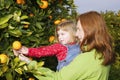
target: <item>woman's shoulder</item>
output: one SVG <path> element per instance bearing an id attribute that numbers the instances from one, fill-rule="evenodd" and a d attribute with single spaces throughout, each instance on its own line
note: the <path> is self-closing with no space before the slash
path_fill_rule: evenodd
<path id="1" fill-rule="evenodd" d="M 83 52 L 77 56 L 75 60 L 81 61 L 80 60 L 85 62 L 86 61 L 87 62 L 91 60 L 95 61 L 93 60 L 97 59 L 96 60 L 100 58 L 100 57 L 99 53 L 97 56 L 97 52 L 96 49 L 94 49 L 88 52 Z"/>
<path id="2" fill-rule="evenodd" d="M 83 56 L 81 57 L 85 56 L 85 57 L 93 55 L 98 52 L 95 50 L 97 49 L 93 49 L 91 51 L 85 52 L 83 52 L 79 55 L 80 57 Z"/>

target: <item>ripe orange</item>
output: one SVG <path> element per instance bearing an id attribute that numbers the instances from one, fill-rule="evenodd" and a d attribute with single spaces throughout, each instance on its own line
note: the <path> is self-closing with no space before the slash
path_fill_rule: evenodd
<path id="1" fill-rule="evenodd" d="M 20 0 L 16 0 L 17 5 L 18 4 L 21 4 L 22 1 Z"/>
<path id="2" fill-rule="evenodd" d="M 16 3 L 19 4 L 25 4 L 25 1 L 23 0 L 16 0 Z"/>
<path id="3" fill-rule="evenodd" d="M 64 19 L 61 19 L 62 22 L 67 20 L 63 18 Z"/>
<path id="4" fill-rule="evenodd" d="M 32 17 L 35 15 L 32 13 L 30 13 L 29 16 Z"/>
<path id="5" fill-rule="evenodd" d="M 32 78 L 27 79 L 30 80 L 35 80 L 35 79 L 31 77 Z"/>
<path id="6" fill-rule="evenodd" d="M 22 0 L 22 3 L 20 4 L 25 4 L 25 0 Z"/>
<path id="7" fill-rule="evenodd" d="M 52 16 L 50 14 L 49 18 L 52 19 Z"/>
<path id="8" fill-rule="evenodd" d="M 6 54 L 2 53 L 1 55 L 0 53 L 0 63 L 6 63 L 8 59 L 8 56 Z"/>
<path id="9" fill-rule="evenodd" d="M 62 21 L 59 20 L 55 20 L 54 23 L 55 24 L 57 25 L 58 24 Z"/>
<path id="10" fill-rule="evenodd" d="M 50 36 L 49 38 L 49 42 L 53 42 L 55 39 L 55 37 L 54 36 Z"/>
<path id="11" fill-rule="evenodd" d="M 40 1 L 43 3 L 40 5 L 40 8 L 45 9 L 48 7 L 48 2 L 46 1 L 42 1 L 44 0 Z"/>
<path id="12" fill-rule="evenodd" d="M 12 45 L 13 49 L 18 50 L 22 47 L 22 45 L 20 41 L 14 41 Z"/>
<path id="13" fill-rule="evenodd" d="M 26 24 L 25 23 L 24 28 L 28 28 L 29 26 L 30 25 Z"/>

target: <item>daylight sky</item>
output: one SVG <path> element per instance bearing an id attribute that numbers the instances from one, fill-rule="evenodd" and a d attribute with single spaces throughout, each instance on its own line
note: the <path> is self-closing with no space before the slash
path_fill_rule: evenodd
<path id="1" fill-rule="evenodd" d="M 94 10 L 100 12 L 101 11 L 105 12 L 106 10 L 109 11 L 110 10 L 116 12 L 120 10 L 120 0 L 74 0 L 74 2 L 77 7 L 77 12 L 79 13 L 83 13 L 87 11 Z"/>

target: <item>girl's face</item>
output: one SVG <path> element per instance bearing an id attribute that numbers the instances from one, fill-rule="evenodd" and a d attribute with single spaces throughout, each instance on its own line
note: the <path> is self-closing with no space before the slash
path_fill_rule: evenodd
<path id="1" fill-rule="evenodd" d="M 67 31 L 65 31 L 61 29 L 58 31 L 57 30 L 58 39 L 61 44 L 69 44 L 71 40 L 72 42 L 73 40 L 71 39 L 73 39 L 69 32 Z"/>
<path id="2" fill-rule="evenodd" d="M 81 43 L 84 37 L 84 32 L 81 24 L 79 20 L 78 19 L 77 26 L 76 25 L 77 29 L 76 35 L 79 39 Z"/>

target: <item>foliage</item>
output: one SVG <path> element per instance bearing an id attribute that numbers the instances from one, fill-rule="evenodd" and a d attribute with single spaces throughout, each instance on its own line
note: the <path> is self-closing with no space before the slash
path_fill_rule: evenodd
<path id="1" fill-rule="evenodd" d="M 9 58 L 9 59 L 8 63 L 4 64 L 0 64 L 0 70 L 1 70 L 0 74 L 0 78 L 4 80 L 13 80 L 13 79 L 17 80 L 21 80 L 22 78 L 27 79 L 29 78 L 31 74 L 34 74 L 34 71 L 30 72 L 30 70 L 25 70 L 24 67 L 29 67 L 24 62 L 18 61 L 17 64 L 14 60 L 16 59 L 12 51 L 12 43 L 15 41 L 19 41 L 24 45 L 28 47 L 37 47 L 39 46 L 51 44 L 51 42 L 49 42 L 49 37 L 55 34 L 54 33 L 54 32 L 56 24 L 53 23 L 57 20 L 70 19 L 74 19 L 77 13 L 76 12 L 74 2 L 73 0 L 46 0 L 45 3 L 45 4 L 43 2 L 43 0 L 0 0 L 0 54 L 3 53 L 5 53 Z M 37 61 L 40 61 L 46 58 L 44 58 Z M 43 5 L 44 5 L 46 6 L 40 7 Z M 35 76 L 33 75 L 32 75 L 33 77 Z M 36 64 L 39 62 L 35 63 Z M 20 65 L 22 66 L 19 66 Z M 30 75 L 27 75 L 28 74 Z"/>
<path id="2" fill-rule="evenodd" d="M 42 75 L 41 71 L 38 69 L 42 67 L 40 66 L 43 66 L 43 62 L 42 61 L 38 62 L 33 60 L 34 61 L 31 61 L 28 65 L 26 62 L 20 61 L 21 60 L 17 57 L 14 58 L 14 59 L 10 61 L 9 59 L 8 63 L 4 64 L 1 64 L 0 67 L 1 72 L 0 73 L 1 79 L 4 80 L 4 79 L 7 80 L 23 80 L 25 76 L 26 78 L 26 79 L 30 77 L 34 77 L 35 80 L 35 77 L 34 76 Z M 26 74 L 32 74 L 30 76 Z"/>
<path id="3" fill-rule="evenodd" d="M 117 57 L 116 60 L 115 64 L 112 65 L 112 70 L 111 68 L 110 76 L 109 80 L 119 80 L 120 74 L 119 76 L 120 66 L 120 11 L 116 12 L 111 11 L 107 11 L 105 12 L 101 12 L 101 13 L 104 17 L 104 18 L 106 21 L 106 23 L 108 27 L 109 31 L 112 36 L 114 42 L 113 46 L 114 44 L 114 51 Z"/>
<path id="4" fill-rule="evenodd" d="M 16 58 L 13 54 L 12 49 L 12 43 L 17 40 L 19 41 L 24 45 L 28 47 L 37 47 L 39 46 L 51 44 L 51 42 L 49 42 L 49 37 L 53 36 L 54 34 L 55 27 L 58 23 L 64 19 L 73 19 L 75 18 L 77 14 L 75 9 L 76 9 L 75 5 L 73 0 L 44 0 L 47 1 L 47 2 L 44 7 L 45 8 L 39 7 L 45 3 L 42 3 L 43 0 L 0 0 L 0 54 L 5 53 L 9 58 L 10 59 L 6 62 L 8 63 L 2 64 L 0 62 L 0 70 L 1 70 L 0 74 L 0 78 L 3 80 L 25 80 L 31 78 L 37 79 L 36 77 L 37 75 L 36 74 L 40 75 L 42 74 L 39 68 L 40 68 L 42 60 L 46 60 L 46 58 L 45 58 L 38 59 L 34 58 L 38 61 L 34 61 L 34 59 L 30 64 L 26 64 L 26 63 L 19 60 L 17 56 Z M 120 74 L 119 76 L 120 66 L 120 20 L 120 11 L 119 11 L 116 13 L 112 11 L 107 11 L 105 12 L 101 12 L 101 13 L 104 17 L 106 21 L 109 31 L 113 38 L 114 42 L 114 50 L 117 55 L 116 62 L 112 67 L 110 74 L 110 80 L 119 80 Z M 44 65 L 46 66 L 53 69 L 55 68 L 55 65 L 53 64 L 57 63 L 53 58 L 47 58 L 48 61 L 45 61 L 45 63 L 48 63 Z"/>

